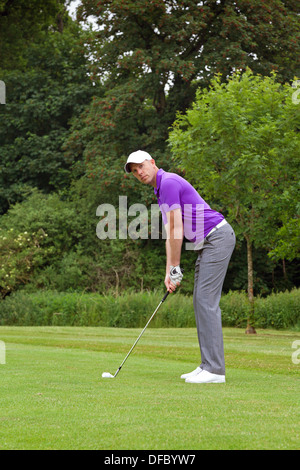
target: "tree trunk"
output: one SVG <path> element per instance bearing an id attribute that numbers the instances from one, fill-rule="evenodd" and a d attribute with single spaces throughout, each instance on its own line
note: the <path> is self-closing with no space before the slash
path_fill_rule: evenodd
<path id="1" fill-rule="evenodd" d="M 246 235 L 247 247 L 247 254 L 248 276 L 248 297 L 250 304 L 250 314 L 248 315 L 247 324 L 247 328 L 245 332 L 247 334 L 257 334 L 253 325 L 254 321 L 254 298 L 253 275 L 253 266 L 252 247 L 252 243 L 249 237 L 247 236 Z"/>

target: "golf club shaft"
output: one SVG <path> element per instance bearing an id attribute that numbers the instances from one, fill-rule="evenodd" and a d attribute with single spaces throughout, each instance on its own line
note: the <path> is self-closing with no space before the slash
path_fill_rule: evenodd
<path id="1" fill-rule="evenodd" d="M 116 377 L 123 365 L 134 348 L 145 331 L 147 327 L 159 309 L 161 305 L 165 300 L 169 294 L 169 291 L 167 291 L 163 298 L 160 302 L 156 309 L 153 313 L 142 331 L 138 337 L 135 342 L 126 356 L 118 369 L 115 374 L 114 377 Z"/>

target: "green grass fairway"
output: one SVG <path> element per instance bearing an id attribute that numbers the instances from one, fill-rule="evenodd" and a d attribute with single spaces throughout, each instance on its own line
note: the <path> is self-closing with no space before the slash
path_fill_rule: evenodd
<path id="1" fill-rule="evenodd" d="M 57 327 L 0 327 L 0 339 L 6 345 L 6 364 L 0 364 L 1 399 L 0 404 L 0 449 L 82 449 L 127 450 L 274 449 L 300 449 L 299 387 L 300 364 L 294 364 L 300 356 L 292 346 L 295 341 L 300 341 L 300 332 L 260 330 L 256 336 L 245 335 L 244 330 L 224 328 L 224 337 L 227 371 L 226 384 L 186 384 L 179 376 L 199 365 L 199 353 L 195 329 L 164 329 L 148 328 L 116 379 L 101 379 L 101 373 L 107 371 L 114 374 L 140 332 L 136 329 Z"/>

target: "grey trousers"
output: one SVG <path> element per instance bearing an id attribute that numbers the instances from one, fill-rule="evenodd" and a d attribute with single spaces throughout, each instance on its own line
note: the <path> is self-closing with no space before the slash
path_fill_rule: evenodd
<path id="1" fill-rule="evenodd" d="M 225 366 L 222 325 L 221 312 L 219 304 L 223 285 L 228 266 L 236 242 L 234 231 L 230 225 L 226 224 L 212 233 L 206 238 L 202 249 L 198 251 L 198 256 L 195 267 L 195 272 L 194 293 L 193 297 L 196 322 L 199 343 L 201 355 L 201 368 L 215 374 L 225 375 Z"/>

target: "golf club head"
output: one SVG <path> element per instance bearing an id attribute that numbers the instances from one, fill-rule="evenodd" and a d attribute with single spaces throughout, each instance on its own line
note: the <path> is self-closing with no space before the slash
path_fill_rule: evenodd
<path id="1" fill-rule="evenodd" d="M 108 372 L 103 372 L 102 374 L 102 378 L 114 378 L 114 376 Z"/>

